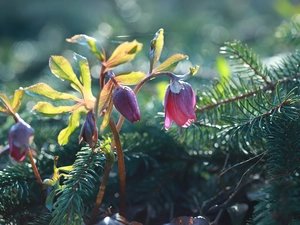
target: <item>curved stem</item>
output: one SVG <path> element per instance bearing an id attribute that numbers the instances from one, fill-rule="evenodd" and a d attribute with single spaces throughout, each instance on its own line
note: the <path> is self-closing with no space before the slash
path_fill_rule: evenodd
<path id="1" fill-rule="evenodd" d="M 136 95 L 144 84 L 148 81 L 152 79 L 153 79 L 158 76 L 165 75 L 172 77 L 176 75 L 175 74 L 171 72 L 154 72 L 152 73 L 137 84 L 133 91 L 134 91 L 135 95 Z M 124 121 L 124 117 L 121 115 L 120 115 L 117 125 L 117 129 L 119 132 L 122 126 Z"/>
<path id="2" fill-rule="evenodd" d="M 125 217 L 126 203 L 126 174 L 125 165 L 124 156 L 121 143 L 119 134 L 116 126 L 115 123 L 111 117 L 109 123 L 112 133 L 113 133 L 114 141 L 112 144 L 112 150 L 114 146 L 116 147 L 116 151 L 118 160 L 118 166 L 120 185 L 120 211 L 119 213 L 120 215 Z"/>
<path id="3" fill-rule="evenodd" d="M 91 225 L 94 224 L 95 221 L 98 213 L 99 208 L 102 202 L 106 187 L 108 178 L 109 177 L 109 173 L 111 168 L 110 166 L 106 166 L 104 172 L 102 179 L 101 185 L 100 185 L 96 200 L 96 202 L 92 212 L 91 217 L 89 224 Z"/>
<path id="4" fill-rule="evenodd" d="M 100 74 L 99 82 L 101 82 L 99 84 L 101 89 L 104 87 L 105 83 L 105 73 L 104 72 L 106 68 L 105 64 L 104 66 L 102 62 L 102 64 Z"/>

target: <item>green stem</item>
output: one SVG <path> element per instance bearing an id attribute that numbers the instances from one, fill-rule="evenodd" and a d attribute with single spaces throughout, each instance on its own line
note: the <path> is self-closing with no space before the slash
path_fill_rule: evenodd
<path id="1" fill-rule="evenodd" d="M 115 123 L 111 117 L 109 123 L 112 133 L 113 133 L 114 141 L 112 144 L 112 150 L 114 146 L 116 147 L 116 151 L 118 160 L 118 166 L 120 185 L 120 211 L 119 213 L 120 215 L 125 217 L 126 205 L 126 174 L 125 165 L 124 156 L 121 143 L 119 134 Z"/>

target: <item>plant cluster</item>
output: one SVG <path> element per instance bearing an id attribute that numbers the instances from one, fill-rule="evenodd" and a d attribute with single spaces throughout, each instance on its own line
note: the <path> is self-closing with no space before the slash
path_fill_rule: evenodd
<path id="1" fill-rule="evenodd" d="M 187 59 L 187 55 L 175 54 L 159 64 L 164 42 L 164 30 L 159 29 L 150 43 L 149 68 L 148 72 L 134 71 L 115 74 L 114 68 L 132 60 L 143 47 L 137 40 L 120 44 L 109 57 L 97 40 L 86 35 L 76 35 L 66 41 L 87 47 L 99 61 L 101 68 L 97 95 L 93 94 L 91 77 L 88 59 L 74 52 L 72 63 L 62 56 L 51 56 L 49 62 L 50 71 L 59 79 L 68 81 L 75 92 L 59 92 L 44 82 L 16 90 L 12 99 L 0 91 L 0 111 L 14 119 L 8 133 L 8 145 L 1 149 L 2 154 L 8 150 L 15 163 L 0 171 L 0 216 L 1 223 L 8 224 L 160 224 L 178 218 L 167 224 L 209 224 L 217 225 L 226 224 L 299 224 L 299 170 L 300 128 L 299 103 L 300 55 L 297 51 L 271 65 L 265 65 L 251 48 L 238 42 L 226 43 L 221 49 L 222 56 L 219 62 L 220 80 L 206 89 L 199 85 L 196 94 L 186 79 L 197 73 L 198 65 L 181 75 L 174 72 L 179 62 Z M 154 122 L 150 125 L 143 121 L 143 108 L 138 104 L 137 94 L 144 85 L 161 76 L 170 77 L 164 97 L 164 130 Z M 277 33 L 286 43 L 291 39 L 296 46 L 298 42 L 299 24 L 292 22 L 279 28 Z M 37 116 L 26 116 L 31 125 L 18 114 L 26 95 L 41 99 L 32 109 Z M 144 124 L 140 131 L 122 133 L 121 129 L 125 119 L 132 123 L 137 122 Z M 42 138 L 45 131 L 58 138 L 52 141 L 49 137 Z M 177 217 L 185 214 L 192 217 Z M 70 115 L 66 123 L 65 114 Z M 79 139 L 73 140 L 77 132 Z M 172 126 L 173 121 L 179 126 Z"/>

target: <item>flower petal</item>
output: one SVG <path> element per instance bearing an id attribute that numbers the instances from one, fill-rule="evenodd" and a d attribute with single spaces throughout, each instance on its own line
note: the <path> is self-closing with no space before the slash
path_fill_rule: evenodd
<path id="1" fill-rule="evenodd" d="M 171 119 L 179 125 L 182 126 L 186 123 L 189 118 L 183 113 L 182 112 L 177 103 L 177 99 L 179 94 L 174 93 L 170 92 L 169 95 L 166 106 L 167 108 L 167 112 Z"/>
<path id="2" fill-rule="evenodd" d="M 189 118 L 195 121 L 196 121 L 196 116 L 194 110 L 195 105 L 196 101 L 195 95 L 189 83 L 183 82 L 184 89 L 181 90 L 176 99 L 176 103 L 183 114 L 184 114 Z"/>
<path id="3" fill-rule="evenodd" d="M 179 93 L 176 93 L 172 92 L 172 87 L 170 84 L 167 88 L 165 96 L 165 128 L 167 131 L 170 127 L 173 121 L 178 124 L 178 125 L 183 127 L 187 127 L 196 121 L 196 116 L 194 111 L 194 107 L 196 103 L 196 100 L 194 92 L 192 89 L 191 85 L 185 82 L 179 81 L 177 82 L 181 84 L 183 88 L 184 89 L 181 89 Z"/>
<path id="4" fill-rule="evenodd" d="M 129 87 L 125 86 L 119 86 L 121 87 L 116 87 L 113 94 L 113 102 L 115 106 L 116 109 L 127 119 L 132 123 L 140 120 L 140 112 L 136 98 L 135 94 L 134 93 Z"/>
<path id="5" fill-rule="evenodd" d="M 83 124 L 80 132 L 79 139 L 79 145 L 82 140 L 89 144 L 90 148 L 92 148 L 96 145 L 98 138 L 98 131 L 96 123 L 92 110 L 91 110 L 87 113 L 86 118 L 86 119 Z"/>
<path id="6" fill-rule="evenodd" d="M 16 160 L 17 161 L 22 162 L 25 158 L 29 149 L 29 146 L 32 138 L 34 134 L 34 131 L 29 124 L 28 124 L 16 114 L 16 118 L 18 118 L 18 122 L 10 128 L 9 134 L 9 138 L 10 156 Z"/>

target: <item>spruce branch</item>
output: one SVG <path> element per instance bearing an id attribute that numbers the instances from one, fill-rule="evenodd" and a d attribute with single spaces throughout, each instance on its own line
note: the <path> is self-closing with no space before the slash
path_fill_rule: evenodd
<path id="1" fill-rule="evenodd" d="M 264 92 L 269 91 L 273 91 L 278 84 L 283 84 L 291 82 L 296 82 L 294 81 L 300 78 L 300 74 L 296 74 L 296 75 L 289 77 L 284 78 L 281 80 L 276 81 L 269 83 L 265 86 L 257 90 L 252 91 L 247 93 L 232 97 L 232 98 L 225 99 L 215 103 L 204 106 L 195 110 L 196 113 L 200 113 L 203 111 L 215 108 L 221 105 L 230 103 L 234 102 L 251 97 L 257 95 L 260 90 Z"/>
<path id="2" fill-rule="evenodd" d="M 275 33 L 275 37 L 279 39 L 281 42 L 285 43 L 289 43 L 295 45 L 299 45 L 300 43 L 300 23 L 295 18 L 293 21 L 293 19 L 290 21 L 284 21 L 277 29 Z"/>
<path id="3" fill-rule="evenodd" d="M 267 69 L 262 63 L 258 55 L 253 52 L 254 51 L 247 46 L 249 45 L 244 45 L 244 46 L 240 43 L 239 42 L 235 42 L 231 43 L 227 42 L 223 48 L 222 46 L 220 53 L 223 54 L 229 58 L 235 71 L 239 73 L 243 73 L 243 75 L 252 73 L 256 75 L 262 79 L 267 85 L 271 82 L 268 80 L 270 75 Z"/>
<path id="4" fill-rule="evenodd" d="M 103 174 L 101 185 L 100 185 L 96 200 L 96 202 L 92 212 L 91 217 L 89 224 L 91 225 L 94 224 L 95 221 L 101 204 L 105 193 L 107 183 L 110 171 L 114 163 L 114 154 L 111 149 L 111 146 L 105 143 L 99 148 L 97 148 L 93 151 L 101 151 L 105 154 L 106 160 L 105 168 Z"/>
<path id="5" fill-rule="evenodd" d="M 83 147 L 77 154 L 77 158 L 73 166 L 74 169 L 67 175 L 65 176 L 65 180 L 63 184 L 61 189 L 57 193 L 58 197 L 57 201 L 53 204 L 54 210 L 52 214 L 53 218 L 50 224 L 82 224 L 84 211 L 84 198 L 87 198 L 93 195 L 95 186 L 96 183 L 100 181 L 100 178 L 95 169 L 97 167 L 102 167 L 103 155 L 96 152 L 92 151 L 87 147 Z"/>
<path id="6" fill-rule="evenodd" d="M 296 224 L 300 222 L 299 211 L 300 207 L 299 200 L 299 167 L 300 163 L 299 160 L 300 154 L 299 152 L 300 144 L 299 140 L 300 136 L 299 130 L 300 122 L 299 116 L 292 119 L 283 113 L 281 116 L 273 118 L 273 124 L 270 128 L 266 136 L 267 144 L 267 155 L 266 153 L 267 160 L 268 176 L 269 180 L 267 184 L 263 189 L 259 199 L 259 203 L 255 207 L 253 220 L 253 224 L 259 225 L 292 224 Z"/>

